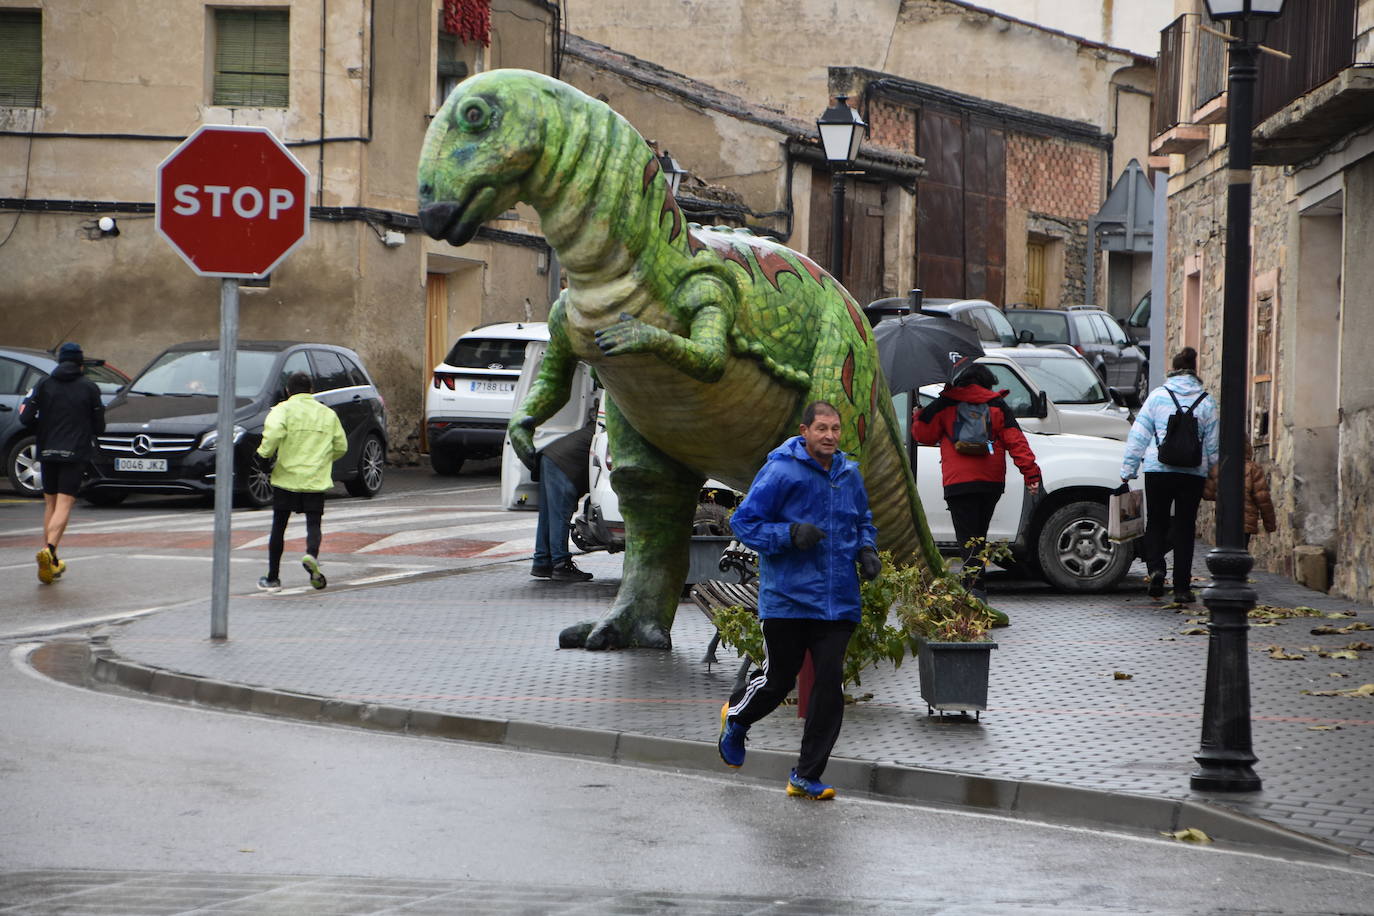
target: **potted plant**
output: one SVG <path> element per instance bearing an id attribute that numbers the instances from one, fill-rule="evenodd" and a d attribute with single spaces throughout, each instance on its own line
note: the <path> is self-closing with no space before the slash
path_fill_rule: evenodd
<path id="1" fill-rule="evenodd" d="M 973 712 L 976 719 L 986 707 L 991 651 L 998 646 L 988 637 L 997 615 L 961 585 L 957 577 L 948 573 L 933 573 L 920 565 L 893 571 L 890 584 L 894 592 L 893 611 L 916 647 L 921 694 L 931 714 L 935 711 Z M 1007 559 L 1011 554 L 1005 542 L 980 545 L 969 562 L 985 566 L 988 562 Z"/>

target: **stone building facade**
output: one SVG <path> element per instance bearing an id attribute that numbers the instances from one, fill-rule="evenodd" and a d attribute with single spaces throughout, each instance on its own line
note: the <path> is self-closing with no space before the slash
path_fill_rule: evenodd
<path id="1" fill-rule="evenodd" d="M 1279 522 L 1278 531 L 1253 538 L 1250 550 L 1262 567 L 1294 575 L 1309 585 L 1365 601 L 1374 599 L 1374 373 L 1369 367 L 1374 331 L 1374 260 L 1367 255 L 1374 240 L 1374 114 L 1366 68 L 1374 63 L 1374 0 L 1313 0 L 1327 13 L 1293 11 L 1271 27 L 1267 42 L 1295 57 L 1292 71 L 1262 61 L 1254 133 L 1247 381 L 1246 440 L 1268 478 Z M 1171 353 L 1187 344 L 1200 350 L 1203 381 L 1213 393 L 1219 390 L 1226 227 L 1227 159 L 1224 95 L 1195 106 L 1185 93 L 1171 120 L 1156 124 L 1154 167 L 1168 170 L 1168 222 L 1166 349 Z M 1177 45 L 1195 55 L 1203 5 L 1180 0 L 1175 28 L 1188 38 Z M 1215 539 L 1214 514 L 1204 507 L 1200 537 Z M 1316 48 L 1324 49 L 1327 73 L 1309 62 Z M 1181 73 L 1197 72 L 1190 58 L 1177 63 Z"/>

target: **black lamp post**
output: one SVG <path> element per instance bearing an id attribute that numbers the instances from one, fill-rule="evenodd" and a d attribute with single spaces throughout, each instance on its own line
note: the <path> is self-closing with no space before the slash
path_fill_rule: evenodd
<path id="1" fill-rule="evenodd" d="M 1250 245 L 1253 102 L 1257 71 L 1258 40 L 1251 32 L 1281 14 L 1284 0 L 1205 0 L 1212 19 L 1237 24 L 1229 49 L 1228 94 L 1228 176 L 1220 399 L 1221 404 L 1217 512 L 1218 545 L 1206 558 L 1213 582 L 1201 592 L 1211 616 L 1201 742 L 1195 758 L 1199 766 L 1190 779 L 1192 788 L 1207 791 L 1246 792 L 1260 790 L 1262 782 L 1253 769 L 1248 664 L 1248 615 L 1257 597 L 1246 581 L 1254 562 L 1245 544 L 1243 511 L 1247 391 L 1248 305 L 1251 265 Z"/>
<path id="2" fill-rule="evenodd" d="M 670 195 L 676 198 L 683 176 L 687 173 L 666 149 L 658 156 L 659 164 L 667 182 Z"/>
<path id="3" fill-rule="evenodd" d="M 830 164 L 832 172 L 832 245 L 830 271 L 838 282 L 843 283 L 843 253 L 844 175 L 858 152 L 866 125 L 858 113 L 847 105 L 847 95 L 835 96 L 835 103 L 820 116 L 817 123 L 826 158 Z"/>

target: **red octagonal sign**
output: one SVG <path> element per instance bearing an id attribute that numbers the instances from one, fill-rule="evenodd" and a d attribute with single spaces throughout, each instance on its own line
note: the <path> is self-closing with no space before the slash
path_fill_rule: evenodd
<path id="1" fill-rule="evenodd" d="M 264 277 L 309 234 L 309 173 L 268 129 L 257 127 L 204 125 L 177 147 L 159 166 L 156 196 L 156 229 L 200 276 Z"/>

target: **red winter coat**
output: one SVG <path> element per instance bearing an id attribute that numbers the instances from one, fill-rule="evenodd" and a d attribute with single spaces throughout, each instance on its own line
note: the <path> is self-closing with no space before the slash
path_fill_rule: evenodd
<path id="1" fill-rule="evenodd" d="M 912 435 L 920 445 L 940 445 L 943 484 L 947 495 L 990 490 L 1001 492 L 1005 485 L 1006 457 L 1008 451 L 1028 485 L 1040 483 L 1041 475 L 1033 453 L 1013 415 L 1002 399 L 1008 391 L 993 391 L 978 385 L 967 385 L 955 388 L 947 386 L 940 395 L 918 414 L 912 423 Z M 994 451 L 986 455 L 966 455 L 954 450 L 953 429 L 958 401 L 969 403 L 989 403 Z"/>

